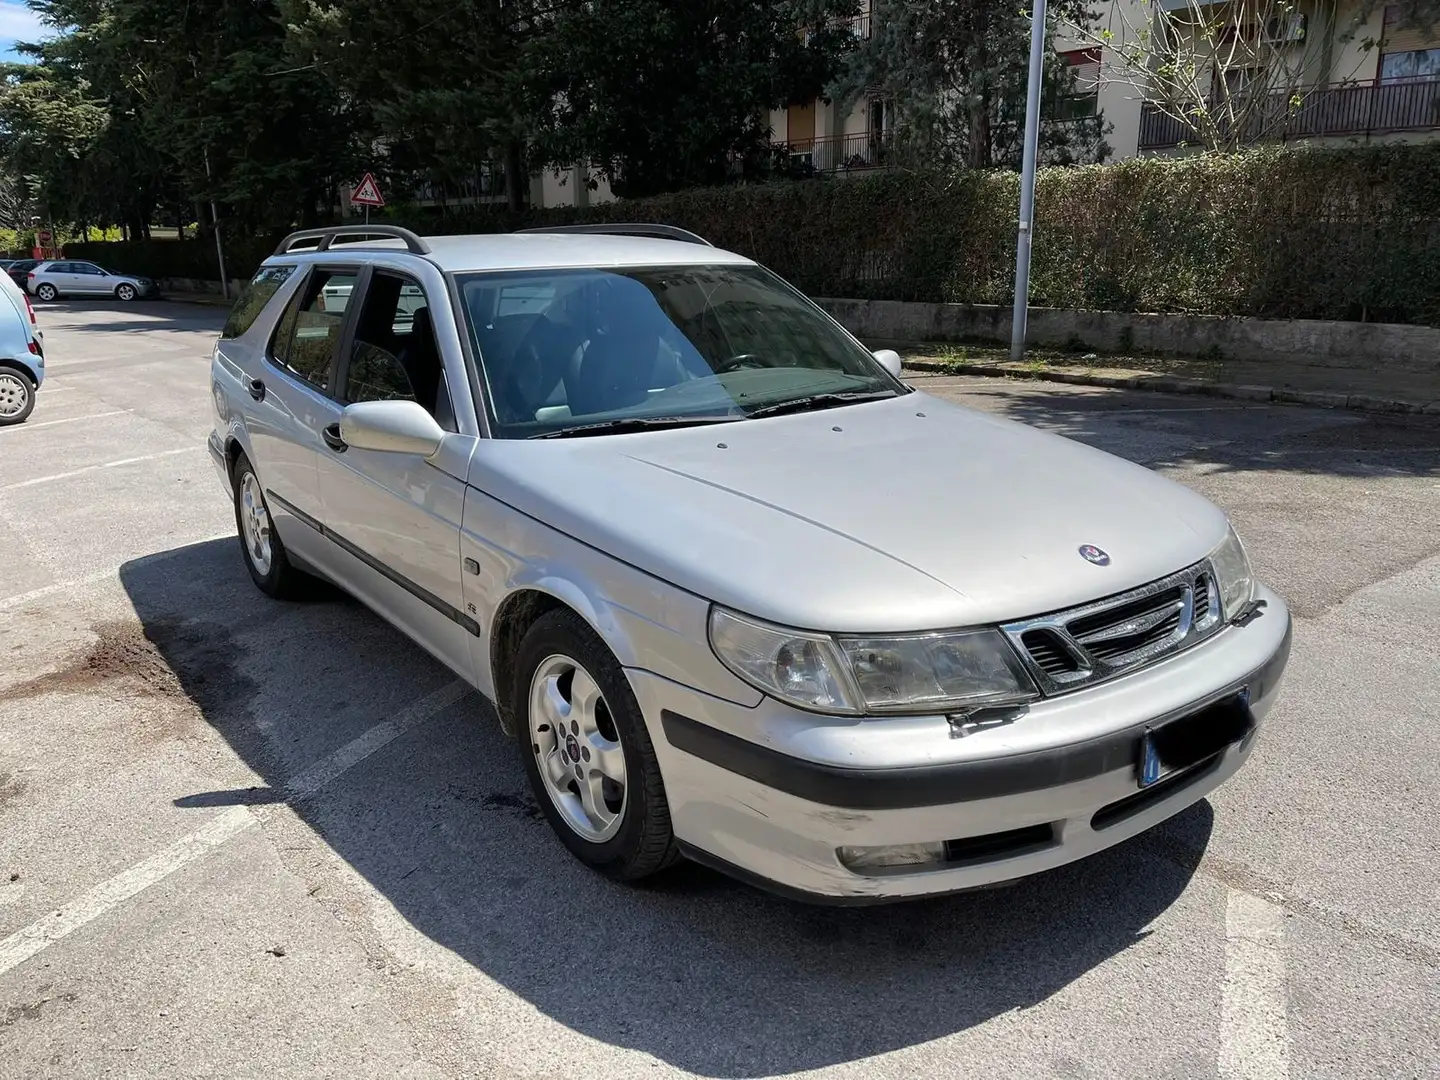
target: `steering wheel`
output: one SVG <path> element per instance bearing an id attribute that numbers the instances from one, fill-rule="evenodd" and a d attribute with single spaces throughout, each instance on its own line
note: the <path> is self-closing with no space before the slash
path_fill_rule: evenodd
<path id="1" fill-rule="evenodd" d="M 735 355 L 726 360 L 714 369 L 715 374 L 723 374 L 743 369 L 762 369 L 768 367 L 758 354 L 749 353 Z"/>

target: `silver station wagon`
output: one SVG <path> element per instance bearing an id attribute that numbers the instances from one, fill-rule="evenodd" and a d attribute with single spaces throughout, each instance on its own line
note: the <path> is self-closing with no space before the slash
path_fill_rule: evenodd
<path id="1" fill-rule="evenodd" d="M 1292 637 L 1285 603 L 1253 579 L 1244 548 L 1219 508 L 1185 487 L 1081 444 L 938 400 L 902 383 L 897 354 L 872 353 L 795 289 L 753 262 L 671 227 L 611 225 L 426 240 L 398 227 L 332 228 L 288 236 L 240 298 L 213 353 L 214 461 L 234 504 L 243 558 L 258 587 L 281 597 L 315 574 L 349 590 L 494 702 L 502 726 L 517 739 L 535 796 L 559 838 L 581 861 L 617 879 L 642 879 L 685 856 L 785 894 L 835 903 L 923 896 L 1008 881 L 1094 853 L 1137 834 L 1202 798 L 1244 764 L 1276 695 Z"/>

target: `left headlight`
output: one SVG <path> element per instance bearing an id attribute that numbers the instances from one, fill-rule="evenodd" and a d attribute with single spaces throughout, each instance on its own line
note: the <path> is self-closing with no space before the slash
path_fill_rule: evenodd
<path id="1" fill-rule="evenodd" d="M 1254 597 L 1255 583 L 1246 551 L 1232 525 L 1225 539 L 1210 555 L 1210 562 L 1215 573 L 1221 596 L 1224 618 L 1227 622 L 1239 616 L 1251 603 Z"/>
<path id="2" fill-rule="evenodd" d="M 834 636 L 790 630 L 714 608 L 710 620 L 710 639 L 717 656 L 738 676 L 765 692 L 802 708 L 838 714 L 940 712 L 1017 704 L 1036 699 L 1040 694 L 1002 634 L 995 630 L 969 630 L 885 636 Z"/>

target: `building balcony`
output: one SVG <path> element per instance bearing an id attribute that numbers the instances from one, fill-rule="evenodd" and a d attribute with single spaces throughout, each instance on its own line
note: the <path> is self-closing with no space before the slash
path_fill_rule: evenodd
<path id="1" fill-rule="evenodd" d="M 837 24 L 840 28 L 848 30 L 857 40 L 868 40 L 871 36 L 871 15 L 868 10 L 858 15 L 847 19 L 838 20 Z"/>
<path id="2" fill-rule="evenodd" d="M 1325 137 L 1356 137 L 1405 132 L 1440 130 L 1440 77 L 1426 76 L 1352 85 L 1303 88 L 1296 91 L 1270 93 L 1240 121 L 1244 126 L 1240 141 L 1246 143 L 1278 139 L 1288 140 Z M 1194 145 L 1199 141 L 1189 126 L 1164 114 L 1153 104 L 1143 104 L 1139 132 L 1140 150 L 1170 149 L 1182 144 Z"/>
<path id="3" fill-rule="evenodd" d="M 777 166 L 796 175 L 848 172 L 893 166 L 898 164 L 895 131 L 861 132 L 850 135 L 816 138 L 772 144 Z"/>

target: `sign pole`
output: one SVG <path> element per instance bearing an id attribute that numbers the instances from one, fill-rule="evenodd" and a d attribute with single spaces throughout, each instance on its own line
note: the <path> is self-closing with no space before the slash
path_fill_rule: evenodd
<path id="1" fill-rule="evenodd" d="M 1010 352 L 1011 360 L 1017 362 L 1023 359 L 1027 334 L 1030 266 L 1033 231 L 1033 219 L 1040 99 L 1044 58 L 1047 0 L 1033 0 L 1026 116 L 1023 152 L 1011 347 Z"/>

